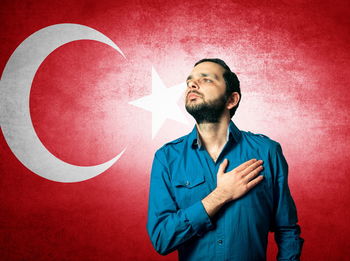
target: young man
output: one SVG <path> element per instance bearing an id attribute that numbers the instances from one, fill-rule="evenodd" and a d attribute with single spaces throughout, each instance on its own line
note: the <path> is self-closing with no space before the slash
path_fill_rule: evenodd
<path id="1" fill-rule="evenodd" d="M 303 241 L 300 237 L 300 229 L 297 223 L 297 215 L 295 206 L 289 190 L 287 181 L 288 167 L 279 144 L 265 136 L 240 131 L 231 120 L 239 104 L 241 95 L 238 78 L 221 59 L 203 59 L 196 63 L 191 73 L 187 78 L 186 109 L 196 120 L 196 125 L 190 134 L 166 144 L 156 152 L 152 168 L 150 188 L 147 230 L 155 249 L 161 254 L 166 254 L 177 249 L 179 254 L 179 260 L 218 260 L 257 261 L 266 260 L 266 253 L 268 232 L 273 230 L 279 249 L 277 260 L 299 260 Z"/>

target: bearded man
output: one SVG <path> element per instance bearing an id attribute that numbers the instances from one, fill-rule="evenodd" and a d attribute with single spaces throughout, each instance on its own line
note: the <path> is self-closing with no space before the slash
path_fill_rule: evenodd
<path id="1" fill-rule="evenodd" d="M 202 260 L 262 261 L 266 259 L 268 232 L 273 230 L 278 248 L 277 260 L 300 260 L 303 240 L 300 236 L 300 228 L 297 224 L 296 208 L 288 186 L 288 166 L 279 144 L 265 136 L 239 130 L 231 120 L 239 104 L 241 97 L 240 85 L 237 77 L 221 59 L 204 59 L 197 62 L 187 79 L 186 110 L 196 119 L 196 125 L 189 134 L 166 144 L 155 153 L 151 174 L 147 230 L 154 247 L 162 256 L 178 249 L 179 260 Z"/>

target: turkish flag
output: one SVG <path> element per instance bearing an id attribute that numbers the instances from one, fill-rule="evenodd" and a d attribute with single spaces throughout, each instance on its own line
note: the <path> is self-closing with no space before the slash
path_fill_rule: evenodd
<path id="1" fill-rule="evenodd" d="M 208 57 L 222 58 L 240 78 L 242 91 L 242 101 L 233 120 L 240 129 L 264 134 L 280 142 L 289 165 L 289 185 L 298 210 L 299 221 L 305 241 L 302 260 L 346 260 L 350 254 L 348 219 L 350 215 L 349 177 L 350 161 L 349 91 L 350 79 L 349 22 L 350 10 L 349 1 L 244 1 L 83 1 L 23 1 L 3 0 L 0 4 L 1 43 L 0 72 L 1 109 L 0 162 L 0 259 L 6 260 L 177 260 L 176 252 L 163 258 L 154 251 L 146 232 L 146 222 L 150 171 L 154 152 L 166 142 L 188 133 L 193 127 L 194 121 L 184 112 L 182 97 L 183 83 L 197 60 Z M 274 260 L 277 252 L 273 237 L 269 237 L 268 260 Z"/>

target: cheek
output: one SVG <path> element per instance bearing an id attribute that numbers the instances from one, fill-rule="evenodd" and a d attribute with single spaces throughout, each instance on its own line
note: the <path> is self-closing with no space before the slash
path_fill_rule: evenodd
<path id="1" fill-rule="evenodd" d="M 213 99 L 217 99 L 223 96 L 224 94 L 225 96 L 225 91 L 219 90 L 218 87 L 214 86 L 211 87 L 213 88 L 208 88 L 204 94 L 205 98 L 208 99 L 212 100 Z"/>

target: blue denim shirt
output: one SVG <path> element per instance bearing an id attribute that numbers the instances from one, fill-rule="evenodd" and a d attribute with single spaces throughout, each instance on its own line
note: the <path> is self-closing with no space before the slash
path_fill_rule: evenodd
<path id="1" fill-rule="evenodd" d="M 214 162 L 204 147 L 198 142 L 196 126 L 190 134 L 166 144 L 156 152 L 152 168 L 150 187 L 147 229 L 154 248 L 161 254 L 166 254 L 177 249 L 181 260 L 216 260 L 259 261 L 266 260 L 267 239 L 269 231 L 275 231 L 275 239 L 279 247 L 278 260 L 299 260 L 303 241 L 300 237 L 300 229 L 297 223 L 297 215 L 295 205 L 290 193 L 287 180 L 288 166 L 279 144 L 265 136 L 239 130 L 231 120 L 228 131 L 228 140 L 218 159 Z M 225 205 L 213 218 L 209 218 L 201 202 L 216 186 L 216 177 L 219 166 L 226 157 L 229 161 L 226 172 L 231 170 L 248 160 L 254 158 L 264 160 L 264 170 L 260 173 L 264 176 L 264 180 L 242 197 Z"/>

